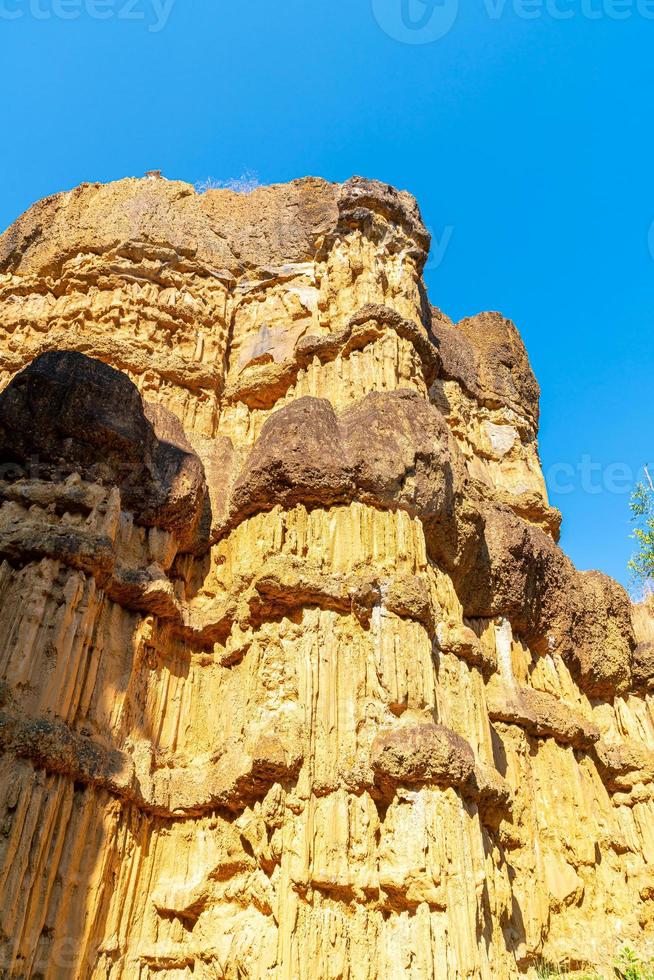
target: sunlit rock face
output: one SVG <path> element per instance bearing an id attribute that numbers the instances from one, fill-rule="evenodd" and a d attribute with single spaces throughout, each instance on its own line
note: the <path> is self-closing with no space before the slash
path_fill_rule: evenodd
<path id="1" fill-rule="evenodd" d="M 240 194 L 149 178 L 82 187 L 37 204 L 0 238 L 0 964 L 3 976 L 116 980 L 462 978 L 534 977 L 539 960 L 605 965 L 619 942 L 654 930 L 654 624 L 615 583 L 598 573 L 578 573 L 557 545 L 560 516 L 549 506 L 537 452 L 539 391 L 516 327 L 497 313 L 482 314 L 454 324 L 429 304 L 421 277 L 430 241 L 412 196 L 360 177 L 338 186 L 314 178 Z"/>

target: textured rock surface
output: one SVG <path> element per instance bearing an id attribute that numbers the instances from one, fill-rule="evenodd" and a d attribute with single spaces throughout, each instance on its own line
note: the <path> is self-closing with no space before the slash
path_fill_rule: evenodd
<path id="1" fill-rule="evenodd" d="M 654 932 L 654 619 L 599 573 L 579 573 L 556 545 L 561 516 L 549 506 L 537 452 L 539 391 L 516 327 L 495 312 L 453 323 L 428 303 L 421 277 L 430 242 L 411 195 L 358 177 L 339 187 L 314 178 L 237 195 L 153 178 L 85 186 L 38 203 L 0 238 L 0 970 L 3 976 L 175 980 L 193 978 L 486 978 L 535 977 L 539 960 L 607 964 L 618 941 Z"/>

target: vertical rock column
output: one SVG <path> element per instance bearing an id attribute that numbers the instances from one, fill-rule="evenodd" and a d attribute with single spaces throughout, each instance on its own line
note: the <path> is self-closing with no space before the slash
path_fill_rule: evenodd
<path id="1" fill-rule="evenodd" d="M 359 177 L 339 186 L 311 178 L 239 195 L 154 178 L 84 186 L 37 204 L 0 238 L 0 969 L 7 976 L 128 980 L 331 978 L 532 978 L 540 961 L 609 965 L 621 937 L 637 941 L 654 924 L 653 838 L 654 732 L 651 617 L 604 575 L 577 572 L 556 544 L 561 516 L 549 506 L 537 452 L 539 391 L 518 332 L 501 314 L 481 314 L 454 324 L 428 304 L 421 276 L 429 242 L 413 197 Z"/>
<path id="2" fill-rule="evenodd" d="M 190 603 L 208 620 L 224 617 L 224 635 L 204 662 L 191 660 L 188 727 L 175 733 L 177 750 L 211 755 L 225 775 L 213 813 L 168 824 L 154 821 L 141 875 L 153 885 L 128 928 L 118 887 L 108 931 L 131 935 L 120 963 L 149 963 L 153 976 L 182 977 L 189 961 L 227 977 L 362 977 L 510 976 L 515 966 L 500 929 L 509 890 L 500 854 L 483 827 L 508 805 L 508 789 L 493 771 L 488 719 L 476 734 L 476 748 L 441 721 L 452 712 L 439 701 L 434 645 L 439 625 L 446 620 L 474 662 L 470 681 L 481 695 L 483 659 L 475 636 L 464 632 L 461 609 L 449 579 L 428 559 L 423 519 L 435 534 L 453 518 L 456 446 L 427 395 L 439 363 L 423 324 L 420 278 L 426 235 L 399 195 L 387 197 L 372 185 L 342 191 L 340 228 L 321 242 L 313 265 L 276 271 L 236 292 L 219 437 L 230 439 L 233 457 L 228 501 L 219 515 L 209 571 Z"/>

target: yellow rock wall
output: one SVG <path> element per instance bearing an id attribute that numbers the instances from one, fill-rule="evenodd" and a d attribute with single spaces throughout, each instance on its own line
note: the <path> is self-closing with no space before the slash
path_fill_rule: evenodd
<path id="1" fill-rule="evenodd" d="M 175 530 L 138 524 L 117 487 L 66 472 L 58 481 L 5 466 L 0 491 L 0 968 L 7 977 L 179 980 L 183 978 L 326 978 L 533 978 L 540 959 L 604 967 L 624 938 L 637 943 L 654 928 L 654 720 L 647 662 L 653 627 L 645 610 L 633 610 L 635 635 L 618 598 L 589 633 L 586 674 L 554 628 L 571 600 L 564 586 L 550 626 L 526 629 L 509 586 L 490 576 L 491 603 L 468 598 L 480 562 L 462 544 L 467 514 L 493 508 L 557 562 L 558 515 L 549 508 L 537 453 L 537 390 L 523 351 L 499 315 L 458 327 L 428 306 L 421 277 L 428 242 L 413 199 L 368 181 L 335 187 L 316 180 L 257 190 L 247 198 L 153 179 L 84 187 L 35 207 L 0 239 L 0 383 L 4 388 L 43 351 L 76 350 L 127 373 L 144 397 L 173 411 L 203 464 L 213 517 L 206 547 L 186 549 Z M 329 401 L 341 420 L 373 393 L 407 390 L 445 420 L 456 483 L 456 542 L 450 546 L 444 522 L 434 528 L 403 492 L 419 485 L 422 456 L 406 471 L 402 495 L 386 507 L 371 491 L 268 499 L 244 511 L 233 503 L 243 467 L 269 436 L 268 420 L 306 396 Z M 495 332 L 516 358 L 532 394 L 507 390 L 487 350 Z M 624 671 L 601 699 L 585 680 L 610 646 Z M 451 354 L 461 336 L 473 351 L 463 369 Z M 110 557 L 100 575 L 98 541 Z"/>

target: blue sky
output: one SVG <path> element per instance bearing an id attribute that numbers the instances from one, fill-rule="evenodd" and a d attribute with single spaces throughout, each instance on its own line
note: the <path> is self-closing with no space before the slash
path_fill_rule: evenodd
<path id="1" fill-rule="evenodd" d="M 253 170 L 264 183 L 313 174 L 340 181 L 355 173 L 382 179 L 415 193 L 442 252 L 426 273 L 432 301 L 455 319 L 485 309 L 499 309 L 518 323 L 543 390 L 541 451 L 554 502 L 564 513 L 563 546 L 580 568 L 599 568 L 628 584 L 627 562 L 632 548 L 627 491 L 642 464 L 654 459 L 650 409 L 653 371 L 652 316 L 654 301 L 654 183 L 652 179 L 652 54 L 654 50 L 654 0 L 459 0 L 282 0 L 237 0 L 0 0 L 0 48 L 5 84 L 3 111 L 4 152 L 0 157 L 0 224 L 3 228 L 36 199 L 87 180 L 109 180 L 158 168 L 169 178 L 221 180 Z"/>

